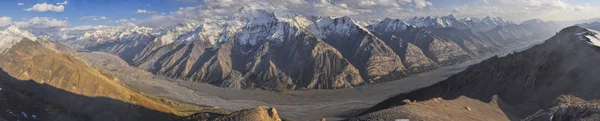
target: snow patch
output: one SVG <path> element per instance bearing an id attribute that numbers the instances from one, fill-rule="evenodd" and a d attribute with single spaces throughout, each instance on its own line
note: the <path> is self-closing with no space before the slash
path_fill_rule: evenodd
<path id="1" fill-rule="evenodd" d="M 406 22 L 410 25 L 416 26 L 419 27 L 436 27 L 440 28 L 447 27 L 452 27 L 460 29 L 467 29 L 469 28 L 477 30 L 482 31 L 488 30 L 497 26 L 505 25 L 514 23 L 507 21 L 499 17 L 489 17 L 489 16 L 482 19 L 478 18 L 466 18 L 460 19 L 451 14 L 452 15 L 440 17 L 430 17 L 432 16 L 424 17 L 416 17 L 411 19 L 407 19 Z"/>
<path id="2" fill-rule="evenodd" d="M 14 45 L 21 41 L 23 38 L 27 38 L 33 41 L 35 41 L 39 38 L 36 37 L 28 31 L 22 30 L 14 26 L 10 26 L 4 30 L 0 31 L 0 53 L 4 53 L 5 51 L 9 49 Z"/>
<path id="3" fill-rule="evenodd" d="M 316 36 L 322 39 L 326 39 L 328 36 L 332 35 L 336 35 L 347 36 L 355 32 L 360 31 L 366 32 L 369 34 L 371 34 L 369 30 L 362 26 L 358 24 L 348 16 L 344 16 L 344 17 L 335 18 L 331 17 L 319 17 L 313 18 L 315 25 L 308 28 L 308 31 L 312 33 Z"/>
<path id="4" fill-rule="evenodd" d="M 193 31 L 197 30 L 199 26 L 195 24 L 189 23 L 180 23 L 172 29 L 159 36 L 155 41 L 160 40 L 161 45 L 166 45 L 170 44 L 174 42 L 180 41 L 184 40 L 185 41 L 190 39 L 194 39 L 194 33 Z M 181 36 L 185 36 L 181 39 L 180 38 Z"/>
<path id="5" fill-rule="evenodd" d="M 28 116 L 25 112 L 21 112 L 22 115 L 26 118 L 28 118 Z"/>
<path id="6" fill-rule="evenodd" d="M 600 47 L 600 38 L 598 38 L 598 33 L 600 33 L 600 32 L 592 29 L 586 29 L 590 31 L 590 33 L 580 33 L 579 35 L 581 40 L 582 38 L 580 37 L 585 36 L 586 39 L 587 37 L 587 43 L 594 46 Z"/>
<path id="7" fill-rule="evenodd" d="M 81 37 L 77 38 L 75 41 L 79 43 L 83 43 L 88 45 L 91 44 L 110 42 L 117 41 L 136 41 L 140 39 L 143 39 L 150 38 L 155 30 L 151 28 L 146 27 L 142 27 L 134 26 L 136 27 L 125 29 L 113 29 L 97 30 L 92 32 L 88 32 L 84 33 Z"/>

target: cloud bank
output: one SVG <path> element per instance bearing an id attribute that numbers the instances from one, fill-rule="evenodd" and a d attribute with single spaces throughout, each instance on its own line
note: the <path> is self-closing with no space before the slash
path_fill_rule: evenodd
<path id="1" fill-rule="evenodd" d="M 24 9 L 26 11 L 43 12 L 51 11 L 52 12 L 63 12 L 65 7 L 63 7 L 69 3 L 66 0 L 65 2 L 59 3 L 55 4 L 57 5 L 49 4 L 45 3 L 47 2 L 41 3 L 36 4 L 30 8 Z M 23 5 L 22 3 L 18 3 L 18 5 Z"/>
<path id="2" fill-rule="evenodd" d="M 464 17 L 474 17 L 497 16 L 518 22 L 529 19 L 540 18 L 546 20 L 558 20 L 579 18 L 585 18 L 591 16 L 598 16 L 597 9 L 587 4 L 570 4 L 562 0 L 467 0 L 453 1 L 431 0 L 203 0 L 203 5 L 192 7 L 179 8 L 178 10 L 165 15 L 155 15 L 141 23 L 141 25 L 152 26 L 165 26 L 172 25 L 179 22 L 200 22 L 213 21 L 231 18 L 242 6 L 250 6 L 271 11 L 277 11 L 295 13 L 308 16 L 349 16 L 357 20 L 366 21 L 377 19 L 392 18 L 411 18 L 417 16 L 440 16 L 452 14 Z M 133 13 L 146 14 L 152 12 L 151 10 L 143 10 L 141 9 Z M 162 25 L 153 25 L 155 24 L 164 24 Z"/>

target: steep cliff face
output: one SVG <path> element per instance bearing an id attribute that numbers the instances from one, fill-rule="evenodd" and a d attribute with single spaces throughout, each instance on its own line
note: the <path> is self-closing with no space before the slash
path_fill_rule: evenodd
<path id="1" fill-rule="evenodd" d="M 430 31 L 420 28 L 408 27 L 404 32 L 394 33 L 390 34 L 395 34 L 403 39 L 407 41 L 407 43 L 411 43 L 423 50 L 425 55 L 433 60 L 437 63 L 443 65 L 455 64 L 456 63 L 463 62 L 472 58 L 472 56 L 464 50 L 455 42 L 439 36 L 435 34 Z"/>
<path id="2" fill-rule="evenodd" d="M 213 107 L 200 107 L 145 94 L 139 92 L 131 89 L 124 85 L 116 78 L 106 74 L 88 65 L 81 57 L 60 52 L 46 47 L 38 42 L 24 38 L 5 52 L 0 54 L 0 66 L 7 74 L 6 76 L 11 76 L 19 80 L 33 80 L 27 84 L 21 81 L 4 81 L 4 83 L 10 84 L 12 88 L 23 90 L 28 93 L 33 95 L 33 98 L 41 99 L 69 112 L 69 115 L 79 115 L 89 120 L 154 120 L 156 119 L 167 120 L 181 116 L 185 116 L 195 112 L 210 111 L 222 112 L 223 110 Z"/>
<path id="3" fill-rule="evenodd" d="M 398 55 L 385 43 L 365 28 L 356 24 L 353 20 L 348 17 L 335 18 L 325 17 L 318 18 L 314 18 L 315 26 L 311 26 L 310 30 L 314 33 L 320 33 L 316 35 L 321 38 L 326 42 L 334 47 L 341 52 L 343 56 L 349 60 L 353 65 L 357 66 L 365 80 L 372 82 L 377 82 L 393 80 L 406 76 L 407 71 Z"/>
<path id="4" fill-rule="evenodd" d="M 91 45 L 86 47 L 85 49 L 91 51 L 100 51 L 114 54 L 118 56 L 124 60 L 128 62 L 132 62 L 135 56 L 141 52 L 154 38 L 153 36 L 147 35 L 139 35 L 139 36 L 132 38 L 126 38 L 131 40 L 124 40 L 107 42 L 100 44 Z"/>
<path id="5" fill-rule="evenodd" d="M 554 100 L 553 104 L 546 109 L 542 109 L 524 119 L 526 121 L 544 121 L 549 119 L 556 120 L 595 120 L 600 118 L 600 103 L 597 99 L 587 101 L 578 97 L 571 95 L 562 95 Z"/>
<path id="6" fill-rule="evenodd" d="M 515 41 L 518 40 L 529 39 L 529 37 L 532 37 L 536 35 L 533 32 L 522 26 L 511 24 L 513 25 L 502 26 L 498 27 L 486 32 L 486 34 L 494 38 L 497 38 L 497 41 L 501 44 L 508 46 L 516 44 L 519 44 L 519 41 Z"/>
<path id="7" fill-rule="evenodd" d="M 241 20 L 247 22 L 244 26 L 230 28 L 239 28 L 238 32 L 225 32 L 220 34 L 221 38 L 230 39 L 213 44 L 211 39 L 203 38 L 198 38 L 192 41 L 184 42 L 174 42 L 160 47 L 160 41 L 152 42 L 135 60 L 133 64 L 158 74 L 170 77 L 186 79 L 220 86 L 240 89 L 259 88 L 271 90 L 320 89 L 329 89 L 353 87 L 365 83 L 356 67 L 349 62 L 338 50 L 322 40 L 307 32 L 306 25 L 300 23 L 309 21 L 301 16 L 294 17 L 290 20 L 275 17 L 273 13 L 257 10 L 243 11 L 243 16 L 239 16 Z M 256 16 L 266 16 L 273 19 L 264 19 L 256 20 Z"/>
<path id="8" fill-rule="evenodd" d="M 378 23 L 369 26 L 370 31 L 376 36 L 386 43 L 391 49 L 393 49 L 396 54 L 401 57 L 406 68 L 412 73 L 416 73 L 428 71 L 436 68 L 440 65 L 427 56 L 425 55 L 425 51 L 421 48 L 415 45 L 415 43 L 410 43 L 404 39 L 412 39 L 410 38 L 405 38 L 402 33 L 406 31 L 409 25 L 402 21 L 398 19 L 386 19 Z"/>
<path id="9" fill-rule="evenodd" d="M 380 38 L 394 49 L 398 55 L 405 56 L 405 60 L 408 58 L 424 58 L 424 56 L 434 61 L 432 62 L 428 61 L 406 64 L 407 65 L 421 65 L 420 68 L 414 68 L 411 70 L 426 70 L 434 68 L 439 65 L 444 65 L 462 62 L 471 58 L 471 56 L 464 49 L 469 49 L 468 47 L 474 48 L 472 42 L 468 42 L 467 40 L 461 40 L 461 38 L 456 38 L 455 41 L 445 37 L 442 37 L 431 31 L 424 29 L 411 26 L 397 19 L 387 19 L 379 23 L 369 26 L 369 27 L 374 34 Z M 409 44 L 407 43 L 414 45 L 423 51 L 424 55 L 417 54 L 409 55 L 413 57 L 407 57 L 406 50 Z M 432 28 L 430 29 L 439 30 L 439 34 L 446 34 L 440 30 L 451 29 L 452 28 Z M 460 45 L 465 45 L 463 50 L 457 42 L 460 42 Z"/>
<path id="10" fill-rule="evenodd" d="M 527 50 L 500 58 L 495 57 L 472 66 L 462 72 L 434 85 L 408 93 L 399 95 L 382 102 L 363 114 L 369 118 L 380 119 L 386 119 L 384 118 L 371 117 L 375 114 L 379 114 L 383 115 L 386 111 L 401 108 L 407 104 L 407 100 L 420 102 L 439 97 L 448 100 L 454 100 L 461 96 L 465 96 L 469 98 L 480 100 L 485 103 L 493 102 L 495 95 L 505 103 L 501 106 L 499 106 L 510 119 L 523 119 L 539 110 L 545 109 L 554 105 L 553 100 L 557 98 L 561 95 L 572 95 L 587 100 L 595 99 L 599 96 L 596 92 L 600 90 L 591 86 L 600 83 L 596 74 L 600 70 L 593 66 L 600 58 L 600 53 L 597 47 L 586 44 L 586 40 L 580 40 L 581 33 L 590 31 L 580 27 L 570 27 L 562 30 L 544 43 Z M 553 111 L 559 113 L 562 111 Z"/>
<path id="11" fill-rule="evenodd" d="M 500 50 L 511 46 L 503 46 L 497 42 L 498 41 L 492 38 L 493 37 L 488 36 L 481 32 L 477 32 L 470 29 L 461 30 L 454 28 L 426 28 L 430 31 L 435 34 L 441 37 L 454 42 L 458 44 L 461 48 L 471 55 L 476 57 L 499 51 Z"/>
<path id="12" fill-rule="evenodd" d="M 69 38 L 65 40 L 55 40 L 58 41 L 63 42 L 75 48 L 80 50 L 91 51 L 100 51 L 114 54 L 118 56 L 124 60 L 128 62 L 132 62 L 134 57 L 142 51 L 150 42 L 156 38 L 154 35 L 155 30 L 151 28 L 145 27 L 139 27 L 135 26 L 135 27 L 128 29 L 102 30 L 98 30 L 94 32 L 86 32 L 83 36 L 74 38 Z"/>
<path id="13" fill-rule="evenodd" d="M 446 16 L 441 18 L 415 18 L 407 22 L 397 19 L 386 19 L 377 23 L 368 26 L 369 30 L 375 35 L 380 38 L 398 54 L 403 60 L 405 65 L 411 70 L 416 73 L 433 68 L 439 65 L 448 65 L 463 62 L 472 58 L 480 57 L 501 50 L 519 45 L 525 44 L 537 39 L 545 39 L 558 30 L 558 24 L 551 22 L 545 22 L 541 21 L 535 22 L 525 22 L 519 25 L 506 22 L 501 19 L 487 17 L 486 20 L 467 20 L 457 19 L 452 16 Z M 406 49 L 410 44 L 414 45 L 423 51 L 424 55 L 414 54 L 407 56 Z M 427 60 L 407 62 L 408 58 L 427 58 L 434 61 L 427 61 Z M 438 19 L 442 23 L 429 22 Z M 421 65 L 411 67 L 409 65 Z M 480 23 L 482 27 L 477 27 Z"/>

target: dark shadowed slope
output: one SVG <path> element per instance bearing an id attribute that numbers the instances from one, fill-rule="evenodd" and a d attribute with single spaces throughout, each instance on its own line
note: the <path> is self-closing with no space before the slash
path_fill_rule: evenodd
<path id="1" fill-rule="evenodd" d="M 14 45 L 7 51 L 0 54 L 0 67 L 9 75 L 20 80 L 33 80 L 28 83 L 16 83 L 20 81 L 12 81 L 11 86 L 13 88 L 24 91 L 40 99 L 51 103 L 55 106 L 67 110 L 68 113 L 75 112 L 86 117 L 90 120 L 112 120 L 116 119 L 121 120 L 167 120 L 200 112 L 228 112 L 217 108 L 208 106 L 202 107 L 179 102 L 141 93 L 126 86 L 116 78 L 90 66 L 81 57 L 65 53 L 60 53 L 57 49 L 49 48 L 38 42 L 24 38 Z M 62 93 L 66 92 L 64 91 L 79 95 L 80 98 Z M 155 114 L 151 110 L 150 112 L 144 109 L 157 110 L 154 112 L 165 112 Z M 46 85 L 41 87 L 37 85 Z"/>
<path id="2" fill-rule="evenodd" d="M 425 101 L 439 97 L 451 101 L 461 100 L 461 96 L 471 99 L 481 100 L 480 104 L 498 104 L 482 110 L 489 111 L 499 109 L 503 112 L 489 113 L 485 115 L 494 115 L 503 114 L 511 120 L 523 119 L 540 110 L 554 106 L 553 101 L 561 95 L 572 95 L 587 100 L 592 100 L 600 97 L 600 89 L 595 86 L 600 84 L 599 69 L 597 64 L 600 60 L 600 51 L 597 47 L 588 45 L 585 41 L 580 40 L 577 34 L 589 30 L 573 26 L 562 30 L 544 43 L 527 50 L 504 57 L 495 57 L 472 66 L 462 72 L 434 85 L 390 98 L 378 104 L 362 114 L 351 120 L 359 120 L 391 119 L 416 117 L 417 120 L 437 119 L 437 120 L 449 118 L 454 120 L 467 119 L 463 116 L 472 115 L 467 112 L 460 112 L 468 107 L 465 103 L 464 107 L 449 111 L 428 114 L 413 110 L 404 110 L 415 102 Z M 441 110 L 452 107 L 443 106 L 438 108 L 423 111 Z M 481 118 L 469 120 L 486 120 Z"/>
<path id="3" fill-rule="evenodd" d="M 0 90 L 0 117 L 10 120 L 32 121 L 37 120 L 47 121 L 54 120 L 66 121 L 111 120 L 125 119 L 122 117 L 131 117 L 140 120 L 161 120 L 176 119 L 180 116 L 142 107 L 141 106 L 105 97 L 91 97 L 73 93 L 47 84 L 40 84 L 32 80 L 20 80 L 11 76 L 0 67 L 0 86 L 3 90 Z M 84 110 L 76 109 L 82 105 L 96 105 L 96 107 Z M 61 102 L 57 103 L 56 101 L 71 102 L 68 106 Z"/>
<path id="4" fill-rule="evenodd" d="M 275 108 L 271 108 L 263 106 L 256 108 L 232 112 L 227 112 L 207 111 L 186 117 L 183 117 L 173 114 L 146 108 L 142 106 L 125 102 L 111 98 L 103 97 L 91 97 L 73 93 L 62 89 L 57 88 L 47 84 L 40 84 L 32 80 L 20 80 L 11 76 L 0 67 L 0 120 L 4 119 L 12 121 L 86 121 L 94 120 L 105 121 L 132 120 L 123 117 L 130 117 L 136 120 L 143 121 L 167 121 L 171 120 L 184 121 L 212 121 L 216 120 L 223 121 L 236 121 L 240 120 L 255 121 L 281 121 Z M 96 105 L 97 107 L 81 110 L 77 109 L 77 105 Z M 73 102 L 69 105 L 54 102 L 54 100 Z"/>

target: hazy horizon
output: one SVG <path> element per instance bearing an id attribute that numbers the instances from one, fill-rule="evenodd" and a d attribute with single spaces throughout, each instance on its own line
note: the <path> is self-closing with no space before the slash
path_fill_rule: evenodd
<path id="1" fill-rule="evenodd" d="M 270 11 L 280 11 L 313 16 L 349 16 L 357 20 L 365 21 L 388 18 L 406 18 L 430 16 L 442 16 L 453 14 L 460 18 L 493 16 L 519 23 L 525 20 L 538 19 L 549 21 L 569 21 L 590 19 L 600 17 L 599 13 L 593 12 L 598 10 L 596 6 L 600 5 L 600 1 L 586 0 L 469 0 L 455 1 L 433 0 L 137 0 L 117 1 L 95 0 L 37 0 L 33 1 L 15 0 L 13 1 L 0 1 L 0 26 L 14 25 L 26 29 L 50 29 L 59 30 L 63 28 L 99 28 L 107 26 L 128 26 L 169 27 L 184 21 L 202 22 L 222 19 L 235 13 L 242 6 L 247 5 Z"/>

